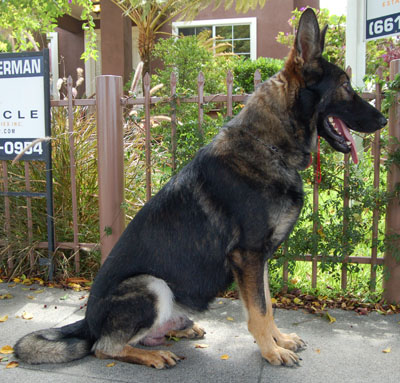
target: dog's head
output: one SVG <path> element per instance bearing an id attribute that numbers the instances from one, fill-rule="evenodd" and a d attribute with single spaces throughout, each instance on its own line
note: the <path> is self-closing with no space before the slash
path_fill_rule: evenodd
<path id="1" fill-rule="evenodd" d="M 324 138 L 335 150 L 345 153 L 351 152 L 354 162 L 357 162 L 356 150 L 354 140 L 348 129 L 360 132 L 371 133 L 385 126 L 387 121 L 383 115 L 371 105 L 356 94 L 351 85 L 349 77 L 341 68 L 323 59 L 322 55 L 327 27 L 320 31 L 317 19 L 312 9 L 307 9 L 302 13 L 294 45 L 286 69 L 294 73 L 300 85 L 297 102 L 297 112 L 298 116 L 309 122 L 313 121 L 316 125 L 318 134 Z"/>

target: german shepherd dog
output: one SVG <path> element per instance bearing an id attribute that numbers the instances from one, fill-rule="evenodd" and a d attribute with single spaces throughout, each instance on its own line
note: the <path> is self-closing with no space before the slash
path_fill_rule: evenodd
<path id="1" fill-rule="evenodd" d="M 179 359 L 173 352 L 134 347 L 138 343 L 151 346 L 163 344 L 166 336 L 201 338 L 206 332 L 188 318 L 185 313 L 207 309 L 209 302 L 235 279 L 248 316 L 248 329 L 254 337 L 263 357 L 272 364 L 292 366 L 300 360 L 295 352 L 305 344 L 296 334 L 283 334 L 275 325 L 268 282 L 267 261 L 292 230 L 303 205 L 303 187 L 299 172 L 308 166 L 311 152 L 315 150 L 319 134 L 336 150 L 345 153 L 356 151 L 348 128 L 361 132 L 371 133 L 385 126 L 386 120 L 382 114 L 355 93 L 346 72 L 322 58 L 326 28 L 320 31 L 314 11 L 307 9 L 302 15 L 294 44 L 283 70 L 257 88 L 241 112 L 224 126 L 210 144 L 201 149 L 192 161 L 167 183 L 141 210 L 129 224 L 100 269 L 92 287 L 85 319 L 63 327 L 33 332 L 20 339 L 15 346 L 15 353 L 20 360 L 31 364 L 68 362 L 92 353 L 99 358 L 108 358 L 160 368 L 174 366 Z"/>

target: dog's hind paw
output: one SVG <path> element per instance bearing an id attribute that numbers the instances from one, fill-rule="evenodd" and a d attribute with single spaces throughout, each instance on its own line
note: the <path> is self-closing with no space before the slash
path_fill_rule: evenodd
<path id="1" fill-rule="evenodd" d="M 195 323 L 194 323 L 192 327 L 187 328 L 183 330 L 173 330 L 169 331 L 166 335 L 168 337 L 184 338 L 193 339 L 198 339 L 203 338 L 206 333 L 205 330 L 200 327 Z"/>
<path id="2" fill-rule="evenodd" d="M 269 363 L 273 365 L 277 365 L 294 366 L 295 364 L 299 364 L 300 359 L 297 354 L 290 350 L 283 348 L 279 346 L 276 346 L 271 350 L 267 352 L 262 353 L 262 355 Z"/>

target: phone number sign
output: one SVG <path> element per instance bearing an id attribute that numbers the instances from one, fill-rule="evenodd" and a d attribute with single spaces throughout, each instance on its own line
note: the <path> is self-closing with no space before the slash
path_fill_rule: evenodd
<path id="1" fill-rule="evenodd" d="M 32 146 L 33 141 L 50 136 L 49 99 L 49 69 L 48 49 L 41 52 L 5 53 L 0 55 L 0 160 L 11 160 L 25 150 L 21 160 L 45 160 L 47 149 L 45 142 L 37 142 Z"/>
<path id="2" fill-rule="evenodd" d="M 366 40 L 370 40 L 389 36 L 400 35 L 400 0 L 366 0 Z"/>

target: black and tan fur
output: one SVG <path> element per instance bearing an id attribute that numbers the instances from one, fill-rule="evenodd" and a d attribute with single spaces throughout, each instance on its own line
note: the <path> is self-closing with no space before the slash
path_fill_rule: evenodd
<path id="1" fill-rule="evenodd" d="M 386 119 L 374 108 L 355 94 L 344 71 L 322 58 L 325 30 L 320 32 L 313 10 L 303 12 L 294 46 L 283 70 L 257 88 L 245 107 L 235 118 L 225 125 L 211 143 L 199 151 L 191 163 L 169 181 L 163 189 L 148 202 L 130 223 L 100 270 L 92 287 L 85 319 L 64 327 L 31 333 L 19 340 L 15 346 L 16 356 L 28 363 L 57 363 L 78 359 L 92 352 L 99 358 L 111 358 L 161 368 L 174 365 L 179 358 L 169 351 L 154 351 L 133 347 L 138 343 L 149 345 L 163 344 L 165 334 L 193 338 L 204 336 L 204 331 L 187 318 L 185 311 L 207 310 L 209 302 L 235 278 L 240 289 L 240 294 L 248 314 L 248 327 L 255 339 L 263 357 L 274 365 L 294 365 L 299 359 L 295 352 L 304 342 L 295 334 L 282 334 L 274 323 L 268 282 L 267 261 L 292 230 L 303 205 L 303 188 L 299 172 L 307 167 L 311 153 L 315 148 L 318 134 L 326 139 L 337 151 L 349 152 L 349 144 L 335 130 L 329 120 L 330 116 L 342 119 L 351 129 L 362 132 L 372 132 L 386 125 Z"/>

